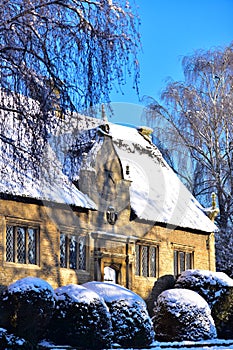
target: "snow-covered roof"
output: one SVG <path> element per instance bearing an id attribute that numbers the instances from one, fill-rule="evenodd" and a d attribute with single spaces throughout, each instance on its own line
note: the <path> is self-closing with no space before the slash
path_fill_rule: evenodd
<path id="1" fill-rule="evenodd" d="M 110 124 L 110 130 L 115 148 L 121 161 L 125 176 L 129 178 L 132 182 L 130 189 L 131 205 L 138 217 L 142 219 L 190 229 L 199 230 L 206 232 L 213 232 L 217 228 L 204 212 L 204 209 L 191 193 L 184 185 L 163 158 L 161 153 L 155 145 L 139 133 L 137 129 L 120 125 Z M 130 175 L 126 175 L 126 165 L 129 166 Z"/>
<path id="2" fill-rule="evenodd" d="M 16 196 L 23 197 L 69 205 L 73 205 L 77 207 L 92 209 L 96 209 L 96 205 L 94 203 L 89 197 L 78 190 L 77 188 L 62 171 L 62 166 L 57 157 L 49 145 L 48 144 L 44 154 L 43 164 L 40 170 L 40 174 L 37 178 L 34 173 L 29 169 L 23 169 L 14 159 L 10 147 L 8 150 L 0 148 L 1 153 L 0 164 L 1 170 L 0 193 Z"/>
<path id="3" fill-rule="evenodd" d="M 215 225 L 206 215 L 205 210 L 184 185 L 163 158 L 161 153 L 148 137 L 139 132 L 140 128 L 134 128 L 129 126 L 109 123 L 109 134 L 112 138 L 114 147 L 121 162 L 124 176 L 124 178 L 131 181 L 130 192 L 130 203 L 138 218 L 143 220 L 155 222 L 182 228 L 186 228 L 206 232 L 212 232 L 217 229 Z M 73 148 L 74 154 L 79 154 L 78 158 L 73 164 L 73 174 L 71 174 L 71 179 L 78 179 L 80 167 L 92 168 L 97 153 L 103 143 L 103 139 L 106 133 L 96 125 L 93 129 L 93 123 L 89 126 L 89 117 L 86 123 L 81 122 L 79 125 L 79 130 L 71 144 Z M 70 168 L 69 160 L 64 167 L 64 171 L 68 175 Z M 103 121 L 95 119 L 95 124 L 103 125 Z M 85 166 L 83 159 L 85 153 Z"/>
<path id="4" fill-rule="evenodd" d="M 186 228 L 210 232 L 216 230 L 216 226 L 209 220 L 202 207 L 182 183 L 165 161 L 157 147 L 151 142 L 138 132 L 136 128 L 109 123 L 111 136 L 117 153 L 121 162 L 125 179 L 131 180 L 130 195 L 131 206 L 140 219 Z M 14 160 L 10 154 L 1 149 L 1 153 L 8 158 L 6 163 L 0 158 L 0 165 L 3 170 L 1 175 L 0 192 L 20 196 L 30 197 L 41 200 L 46 200 L 59 203 L 94 209 L 96 206 L 87 195 L 81 193 L 71 181 L 79 179 L 76 171 L 77 179 L 69 175 L 69 164 L 63 165 L 66 153 L 72 145 L 80 146 L 80 150 L 77 154 L 77 164 L 75 164 L 78 169 L 84 166 L 84 153 L 85 155 L 85 167 L 92 166 L 92 162 L 99 150 L 103 141 L 103 137 L 98 136 L 99 126 L 104 123 L 103 121 L 78 115 L 68 116 L 69 122 L 61 127 L 54 131 L 53 140 L 62 137 L 61 147 L 59 150 L 50 145 L 45 152 L 45 165 L 39 179 L 34 178 L 30 170 L 22 170 L 15 166 Z M 10 123 L 6 137 L 14 137 L 14 130 Z M 33 101 L 29 100 L 29 109 L 32 114 Z M 10 113 L 5 117 L 10 121 Z M 126 170 L 126 165 L 130 172 L 130 176 Z"/>
<path id="5" fill-rule="evenodd" d="M 59 159 L 50 145 L 48 143 L 44 150 L 39 175 L 36 177 L 34 173 L 28 167 L 24 168 L 20 162 L 17 162 L 17 157 L 14 157 L 14 151 L 16 134 L 15 129 L 20 136 L 20 147 L 24 152 L 23 158 L 30 158 L 30 154 L 27 152 L 32 136 L 23 123 L 15 111 L 19 106 L 19 111 L 23 107 L 31 126 L 37 127 L 33 122 L 33 116 L 40 111 L 39 103 L 33 99 L 11 92 L 7 93 L 0 88 L 0 117 L 2 120 L 2 126 L 0 138 L 0 150 L 1 154 L 0 161 L 1 176 L 0 187 L 0 193 L 52 202 L 90 209 L 96 209 L 96 206 L 90 198 L 78 190 L 77 188 L 62 171 L 62 165 Z"/>

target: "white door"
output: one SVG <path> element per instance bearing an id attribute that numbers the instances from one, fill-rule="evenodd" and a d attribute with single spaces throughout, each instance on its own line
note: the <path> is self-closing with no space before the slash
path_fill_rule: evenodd
<path id="1" fill-rule="evenodd" d="M 108 266 L 104 267 L 104 282 L 115 283 L 116 283 L 116 271 L 112 268 Z"/>

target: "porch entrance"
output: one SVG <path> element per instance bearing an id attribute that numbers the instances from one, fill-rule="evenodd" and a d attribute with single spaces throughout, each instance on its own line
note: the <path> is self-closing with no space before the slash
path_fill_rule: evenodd
<path id="1" fill-rule="evenodd" d="M 104 268 L 104 282 L 112 283 L 116 284 L 117 283 L 116 280 L 117 282 L 116 270 L 110 267 L 111 266 L 107 266 L 105 267 Z"/>
<path id="2" fill-rule="evenodd" d="M 120 284 L 122 283 L 121 278 L 121 264 L 112 262 L 110 263 L 105 262 L 103 272 L 104 272 L 103 277 L 103 281 L 106 282 L 116 284 Z"/>

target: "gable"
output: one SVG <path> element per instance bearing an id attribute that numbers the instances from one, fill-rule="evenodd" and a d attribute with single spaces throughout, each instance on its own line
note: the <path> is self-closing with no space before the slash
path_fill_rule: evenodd
<path id="1" fill-rule="evenodd" d="M 110 135 L 100 127 L 94 129 L 82 131 L 76 135 L 73 143 L 70 147 L 65 158 L 63 170 L 72 182 L 78 187 L 80 191 L 89 196 L 95 203 L 99 211 L 100 212 L 104 213 L 112 208 L 119 213 L 130 206 L 129 189 L 130 183 L 131 182 L 124 178 L 122 165 Z"/>
<path id="2" fill-rule="evenodd" d="M 138 133 L 136 129 L 118 125 L 110 124 L 110 129 L 115 147 L 124 168 L 128 165 L 130 173 L 131 184 L 130 191 L 131 205 L 138 217 L 141 219 L 173 226 L 207 232 L 213 232 L 217 228 L 206 215 L 204 209 L 188 190 L 165 161 L 157 147 Z M 125 177 L 129 177 L 126 173 Z"/>
<path id="3" fill-rule="evenodd" d="M 110 129 L 108 134 L 103 131 L 105 124 L 100 127 L 88 128 L 88 120 L 91 118 L 87 118 L 87 127 L 83 126 L 80 137 L 92 145 L 86 154 L 85 162 L 82 161 L 82 169 L 91 170 L 96 174 L 92 179 L 92 186 L 98 194 L 102 193 L 106 197 L 113 187 L 111 181 L 115 182 L 114 176 L 119 173 L 119 166 L 120 164 L 122 175 L 121 183 L 124 180 L 129 182 L 130 198 L 130 203 L 131 207 L 139 219 L 165 225 L 205 232 L 213 232 L 217 228 L 206 215 L 204 209 L 183 184 L 177 176 L 164 160 L 159 150 L 150 140 L 147 136 L 145 137 L 135 128 L 109 123 L 107 124 Z M 95 123 L 103 124 L 102 120 L 95 120 Z M 82 142 L 78 141 L 76 143 L 82 148 Z M 112 159 L 119 160 L 118 164 L 111 161 Z M 78 172 L 81 168 L 81 164 L 79 159 Z M 80 175 L 79 182 L 83 181 Z M 98 203 L 97 196 L 94 201 Z"/>

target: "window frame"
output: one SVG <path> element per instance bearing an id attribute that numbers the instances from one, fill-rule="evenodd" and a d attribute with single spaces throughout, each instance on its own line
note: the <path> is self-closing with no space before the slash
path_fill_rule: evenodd
<path id="1" fill-rule="evenodd" d="M 159 253 L 159 249 L 158 245 L 141 242 L 139 242 L 135 244 L 135 276 L 149 278 L 157 278 L 158 276 L 158 271 Z M 151 251 L 153 248 L 154 260 L 154 274 L 152 271 L 152 256 Z M 143 250 L 144 252 L 144 258 L 143 255 Z"/>
<path id="2" fill-rule="evenodd" d="M 76 235 L 76 234 L 60 232 L 59 256 L 59 264 L 60 268 L 83 271 L 87 271 L 87 235 Z M 75 253 L 75 263 L 73 268 L 71 264 L 72 262 L 70 258 L 71 256 L 71 245 L 72 239 L 75 239 L 76 244 L 74 246 L 76 250 Z M 80 261 L 80 249 L 81 242 L 79 241 L 83 238 L 85 242 L 84 242 L 82 250 L 84 251 L 84 259 L 83 257 L 84 263 Z M 61 262 L 62 257 L 61 252 L 62 245 L 61 244 L 61 239 L 62 235 L 64 238 L 64 260 L 65 261 Z"/>
<path id="3" fill-rule="evenodd" d="M 174 276 L 176 276 L 176 277 L 182 273 L 184 271 L 188 269 L 193 269 L 194 267 L 194 249 L 190 248 L 180 247 L 174 247 L 173 254 L 173 264 Z M 183 267 L 181 267 L 181 258 L 182 254 L 184 256 L 183 261 Z M 190 257 L 189 261 L 187 264 L 187 259 L 188 255 Z"/>
<path id="4" fill-rule="evenodd" d="M 35 267 L 40 265 L 40 225 L 36 223 L 32 223 L 27 221 L 16 221 L 6 220 L 5 225 L 4 249 L 4 262 L 7 264 L 11 264 L 30 267 Z M 8 228 L 12 228 L 12 246 L 13 250 L 12 255 L 12 260 L 7 260 L 8 250 L 8 246 L 7 239 L 8 231 L 7 233 Z M 19 248 L 18 244 L 19 240 L 19 233 L 21 229 L 25 234 L 24 238 L 23 247 L 24 256 L 21 261 L 18 255 L 19 255 Z M 29 234 L 30 236 L 30 230 L 34 230 L 33 231 L 35 235 L 33 252 L 35 256 L 33 262 L 31 262 L 30 253 L 31 248 L 29 247 L 30 241 Z"/>

